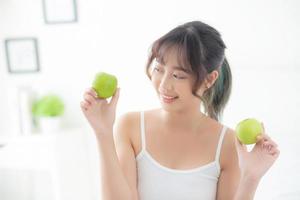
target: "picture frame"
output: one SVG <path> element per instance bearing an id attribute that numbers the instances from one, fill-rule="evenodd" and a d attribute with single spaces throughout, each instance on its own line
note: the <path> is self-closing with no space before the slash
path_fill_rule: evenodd
<path id="1" fill-rule="evenodd" d="M 78 21 L 77 7 L 77 3 L 76 0 L 43 0 L 43 8 L 44 20 L 46 24 L 54 24 L 69 23 L 73 23 Z"/>
<path id="2" fill-rule="evenodd" d="M 38 50 L 38 42 L 37 38 L 14 38 L 12 39 L 6 39 L 5 42 L 5 46 L 7 65 L 8 72 L 13 74 L 28 73 L 32 73 L 39 72 L 40 70 L 40 64 Z"/>

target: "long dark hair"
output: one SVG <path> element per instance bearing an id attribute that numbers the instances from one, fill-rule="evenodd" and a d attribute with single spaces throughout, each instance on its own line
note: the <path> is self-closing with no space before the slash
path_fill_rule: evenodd
<path id="1" fill-rule="evenodd" d="M 154 59 L 159 60 L 163 62 L 164 57 L 167 51 L 171 48 L 176 48 L 178 57 L 177 58 L 179 64 L 194 76 L 195 80 L 192 90 L 193 95 L 194 95 L 201 99 L 204 105 L 205 113 L 210 117 L 218 121 L 222 118 L 223 111 L 229 99 L 232 85 L 232 79 L 230 67 L 225 56 L 225 49 L 226 47 L 219 32 L 211 26 L 199 21 L 193 21 L 178 26 L 155 41 L 152 45 L 148 60 L 146 66 L 146 72 L 149 78 L 151 79 L 150 67 Z M 208 74 L 215 70 L 219 71 L 219 75 L 213 86 L 205 91 L 202 96 L 195 94 L 202 84 Z"/>

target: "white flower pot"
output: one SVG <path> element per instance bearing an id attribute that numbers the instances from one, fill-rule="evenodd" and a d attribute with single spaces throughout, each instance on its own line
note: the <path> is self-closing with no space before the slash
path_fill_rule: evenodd
<path id="1" fill-rule="evenodd" d="M 40 129 L 42 133 L 55 133 L 61 130 L 62 126 L 61 125 L 62 117 L 40 117 L 39 120 Z"/>

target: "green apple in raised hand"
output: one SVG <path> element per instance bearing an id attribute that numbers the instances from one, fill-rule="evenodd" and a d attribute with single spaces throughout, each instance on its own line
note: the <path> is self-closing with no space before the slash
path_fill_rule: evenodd
<path id="1" fill-rule="evenodd" d="M 96 74 L 94 80 L 92 84 L 93 89 L 95 90 L 99 98 L 108 98 L 112 96 L 113 96 L 116 91 L 118 82 L 116 76 L 104 72 L 100 72 Z"/>
<path id="2" fill-rule="evenodd" d="M 241 143 L 246 144 L 252 144 L 256 143 L 257 139 L 256 139 L 258 135 L 262 134 L 263 130 L 263 128 L 260 122 L 257 120 L 253 118 L 248 118 L 238 123 L 238 124 L 236 127 L 236 134 Z"/>

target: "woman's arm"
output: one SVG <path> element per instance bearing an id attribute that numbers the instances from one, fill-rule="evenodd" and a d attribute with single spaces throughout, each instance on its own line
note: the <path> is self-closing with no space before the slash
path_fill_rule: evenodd
<path id="1" fill-rule="evenodd" d="M 264 127 L 262 123 L 263 130 L 262 134 L 257 137 L 257 141 L 253 149 L 249 152 L 247 151 L 247 147 L 238 141 L 237 137 L 235 142 L 239 158 L 239 163 L 241 170 L 242 177 L 240 181 L 239 187 L 234 200 L 253 200 L 255 192 L 260 180 L 269 169 L 274 163 L 280 155 L 280 152 L 277 145 L 265 132 Z"/>
<path id="2" fill-rule="evenodd" d="M 129 185 L 128 180 L 127 180 L 119 162 L 119 159 L 115 147 L 114 141 L 112 135 L 107 134 L 102 136 L 98 139 L 98 143 L 100 160 L 100 174 L 101 180 L 102 200 L 118 200 L 122 199 L 127 200 L 137 200 L 137 196 L 135 192 Z M 124 158 L 130 158 L 130 160 L 126 160 L 126 162 L 134 162 L 134 154 L 131 150 L 130 143 L 129 146 L 123 146 L 123 151 L 128 151 L 123 153 Z M 125 160 L 122 161 L 125 162 Z M 125 145 L 127 144 L 122 144 Z"/>
<path id="3" fill-rule="evenodd" d="M 119 127 L 116 133 L 116 141 L 119 146 L 120 163 L 119 160 L 118 155 L 116 150 L 113 132 L 113 127 L 115 120 L 116 107 L 119 95 L 119 89 L 109 102 L 105 99 L 97 98 L 95 91 L 91 88 L 84 93 L 84 101 L 81 102 L 81 108 L 84 114 L 95 133 L 97 140 L 99 150 L 100 162 L 100 170 L 102 194 L 101 195 L 103 200 L 118 200 L 122 199 L 127 200 L 136 200 L 137 196 L 132 187 L 129 186 L 129 182 L 126 178 L 125 174 L 123 173 L 122 166 L 132 166 L 130 172 L 134 172 L 135 158 L 131 144 L 126 134 L 126 130 Z"/>
<path id="4" fill-rule="evenodd" d="M 235 136 L 236 135 L 234 131 L 230 129 L 229 132 L 225 138 L 224 151 L 221 157 L 221 164 L 223 168 L 221 175 L 219 179 L 218 186 L 217 199 L 224 200 L 251 200 L 253 199 L 260 180 L 263 176 L 274 163 L 278 157 L 280 153 L 275 142 L 263 131 L 262 136 L 258 137 L 258 141 L 250 152 L 248 152 L 246 146 L 240 143 Z"/>
<path id="5" fill-rule="evenodd" d="M 239 185 L 237 189 L 237 191 L 235 195 L 234 200 L 253 200 L 254 198 L 255 193 L 258 185 L 259 184 L 259 180 L 253 180 L 249 178 L 245 177 L 242 177 L 239 183 Z"/>
<path id="6" fill-rule="evenodd" d="M 238 156 L 237 151 L 235 147 L 235 134 L 233 130 L 231 129 L 227 129 L 227 133 L 225 135 L 221 151 L 220 160 L 221 172 L 218 183 L 217 196 L 216 200 L 233 200 L 237 190 L 238 190 L 241 174 L 238 161 Z"/>

